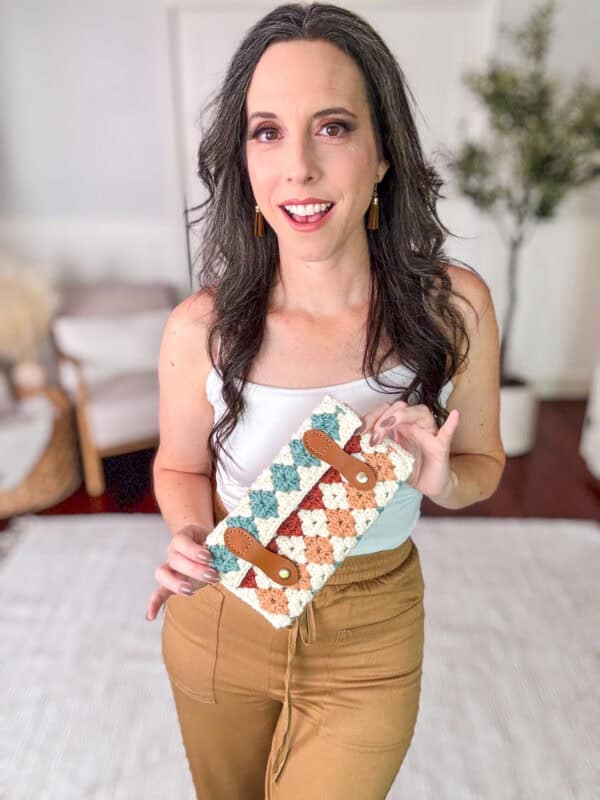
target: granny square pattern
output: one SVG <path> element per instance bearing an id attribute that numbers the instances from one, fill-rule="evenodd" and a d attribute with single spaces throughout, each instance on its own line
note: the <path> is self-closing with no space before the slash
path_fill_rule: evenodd
<path id="1" fill-rule="evenodd" d="M 270 464 L 265 467 L 231 513 L 212 530 L 205 542 L 212 555 L 214 568 L 219 572 L 221 584 L 259 612 L 275 627 L 288 627 L 323 586 L 390 501 L 400 485 L 412 472 L 415 458 L 397 443 L 386 438 L 377 445 L 369 445 L 370 433 L 359 435 L 354 433 L 363 420 L 347 405 L 326 394 Z M 292 587 L 279 585 L 256 566 L 231 552 L 225 544 L 224 535 L 229 527 L 242 527 L 268 549 L 294 561 L 300 571 L 300 581 Z M 307 450 L 301 437 L 310 428 L 324 431 L 346 452 L 371 466 L 377 475 L 375 487 L 369 490 L 355 489 L 336 469 Z"/>

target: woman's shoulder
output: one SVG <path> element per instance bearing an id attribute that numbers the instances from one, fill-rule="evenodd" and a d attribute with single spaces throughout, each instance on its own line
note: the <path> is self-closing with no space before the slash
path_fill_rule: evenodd
<path id="1" fill-rule="evenodd" d="M 207 328 L 213 320 L 214 312 L 214 295 L 210 289 L 201 289 L 191 294 L 182 300 L 179 304 L 174 307 L 172 314 L 174 319 L 182 326 L 202 327 Z"/>
<path id="2" fill-rule="evenodd" d="M 170 319 L 174 325 L 183 332 L 191 331 L 196 337 L 199 331 L 207 331 L 214 319 L 214 294 L 208 289 L 203 289 L 195 292 L 185 298 L 177 305 L 173 308 Z"/>
<path id="3" fill-rule="evenodd" d="M 172 310 L 167 320 L 165 328 L 165 338 L 170 344 L 170 349 L 184 352 L 188 357 L 195 356 L 204 364 L 209 363 L 208 352 L 208 330 L 214 318 L 214 305 L 212 292 L 204 288 L 188 296 L 178 303 Z"/>
<path id="4" fill-rule="evenodd" d="M 446 270 L 451 283 L 453 294 L 451 301 L 464 314 L 469 316 L 476 312 L 479 318 L 491 303 L 491 296 L 488 285 L 477 273 L 466 268 L 453 264 L 447 264 Z M 473 307 L 466 302 L 464 298 L 471 303 Z"/>
<path id="5" fill-rule="evenodd" d="M 441 326 L 447 336 L 454 344 L 461 356 L 465 356 L 467 349 L 467 341 L 471 342 L 473 336 L 476 335 L 482 318 L 493 304 L 489 288 L 483 279 L 475 271 L 452 264 L 446 264 L 446 271 L 451 283 L 452 294 L 449 299 L 450 305 L 459 312 L 462 318 L 467 338 L 461 337 L 456 342 L 454 338 L 455 333 L 449 323 L 440 322 Z M 455 388 L 462 379 L 464 368 L 460 369 L 451 376 Z"/>

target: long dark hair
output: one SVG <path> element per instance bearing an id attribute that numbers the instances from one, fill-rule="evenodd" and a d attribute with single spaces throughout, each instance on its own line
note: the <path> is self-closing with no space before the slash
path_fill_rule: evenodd
<path id="1" fill-rule="evenodd" d="M 269 297 L 278 262 L 278 241 L 271 227 L 265 223 L 263 238 L 253 236 L 255 203 L 246 165 L 246 96 L 255 66 L 268 46 L 276 42 L 300 40 L 325 40 L 335 45 L 355 61 L 364 76 L 378 151 L 391 164 L 378 188 L 380 207 L 379 229 L 367 231 L 372 274 L 366 345 L 362 366 L 364 377 L 373 377 L 382 392 L 392 391 L 401 400 L 427 404 L 440 426 L 449 414 L 437 401 L 442 385 L 458 371 L 468 354 L 469 341 L 462 313 L 448 302 L 453 293 L 442 243 L 450 231 L 439 221 L 436 206 L 443 183 L 434 167 L 425 161 L 406 93 L 414 100 L 399 64 L 377 32 L 362 18 L 339 6 L 317 3 L 280 5 L 254 24 L 231 59 L 224 81 L 202 112 L 216 106 L 212 121 L 203 133 L 198 152 L 198 174 L 210 195 L 198 208 L 206 206 L 198 254 L 200 265 L 197 275 L 200 290 L 207 289 L 213 298 L 214 316 L 208 330 L 208 347 L 212 364 L 223 378 L 222 394 L 228 410 L 212 429 L 207 443 L 214 463 L 245 407 L 242 391 L 263 340 Z M 385 384 L 376 377 L 391 354 L 415 372 L 415 377 L 405 389 Z M 391 346 L 379 362 L 375 363 L 382 334 L 386 334 Z M 461 356 L 461 343 L 467 344 Z"/>

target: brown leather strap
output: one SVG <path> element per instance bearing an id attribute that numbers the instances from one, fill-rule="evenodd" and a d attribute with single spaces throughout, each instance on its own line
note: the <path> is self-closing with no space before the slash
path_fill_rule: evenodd
<path id="1" fill-rule="evenodd" d="M 228 527 L 224 534 L 224 540 L 227 547 L 231 552 L 258 567 L 273 581 L 283 586 L 295 585 L 300 579 L 300 574 L 297 566 L 293 561 L 282 555 L 265 548 L 252 534 L 240 527 Z"/>
<path id="2" fill-rule="evenodd" d="M 354 488 L 361 490 L 370 490 L 375 487 L 377 478 L 375 471 L 371 465 L 355 458 L 344 450 L 327 434 L 323 430 L 309 429 L 303 435 L 303 442 L 306 449 L 318 458 L 328 463 L 339 471 Z"/>
<path id="3" fill-rule="evenodd" d="M 297 565 L 291 560 L 280 554 L 273 552 L 265 547 L 245 529 L 238 527 L 230 527 L 225 531 L 224 540 L 226 545 L 230 551 L 260 568 L 269 578 L 283 586 L 292 586 L 301 579 Z M 213 502 L 215 526 L 228 516 L 228 512 L 217 493 L 215 484 L 213 481 Z"/>

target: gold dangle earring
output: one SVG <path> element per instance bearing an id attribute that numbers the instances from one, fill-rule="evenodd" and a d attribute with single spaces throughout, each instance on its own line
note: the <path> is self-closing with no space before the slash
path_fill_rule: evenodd
<path id="1" fill-rule="evenodd" d="M 264 219 L 258 205 L 255 205 L 254 231 L 254 237 L 263 237 L 264 233 Z"/>
<path id="2" fill-rule="evenodd" d="M 378 229 L 379 225 L 379 205 L 377 191 L 377 184 L 375 184 L 374 193 L 371 204 L 369 208 L 369 213 L 367 225 L 367 229 L 372 230 Z"/>

